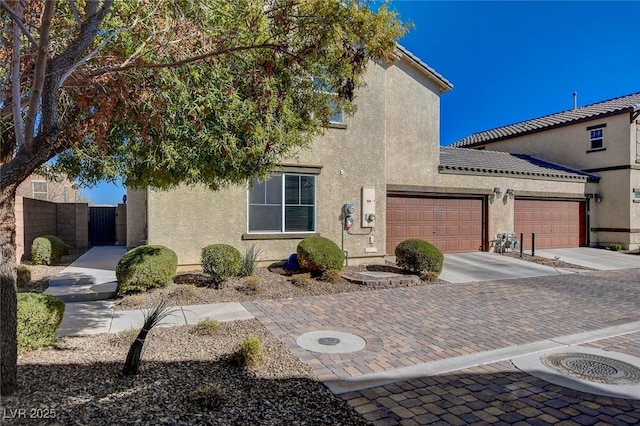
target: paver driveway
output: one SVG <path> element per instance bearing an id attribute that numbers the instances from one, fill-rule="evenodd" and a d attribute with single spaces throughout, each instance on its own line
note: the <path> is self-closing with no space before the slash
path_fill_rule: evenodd
<path id="1" fill-rule="evenodd" d="M 563 275 L 463 284 L 447 284 L 284 300 L 263 301 L 244 305 L 311 368 L 320 380 L 333 383 L 383 372 L 401 371 L 423 364 L 471 357 L 475 354 L 528 344 L 603 329 L 609 330 L 627 324 L 640 327 L 640 270 L 626 270 Z M 574 391 L 567 395 L 563 389 L 516 371 L 510 363 L 502 361 L 434 377 L 399 377 L 396 384 L 373 384 L 371 389 L 345 393 L 344 397 L 366 418 L 377 424 L 427 424 L 434 420 L 452 424 L 516 422 L 526 418 L 526 424 L 553 424 L 567 419 L 579 422 L 566 424 L 596 424 L 594 413 L 584 415 L 573 405 L 587 401 L 592 407 L 584 410 L 607 409 L 613 424 L 634 424 L 640 421 L 640 416 L 629 416 L 629 412 L 640 412 L 640 402 L 607 401 Z M 346 354 L 322 354 L 302 349 L 294 342 L 300 334 L 317 330 L 334 330 L 357 334 L 368 342 L 364 350 Z M 640 347 L 632 340 L 616 347 L 632 355 L 640 356 Z M 544 416 L 543 408 L 553 408 L 553 404 L 571 408 L 571 413 Z M 446 398 L 438 411 L 423 396 Z M 503 393 L 520 402 L 506 409 Z M 614 334 L 608 340 L 592 343 L 606 346 L 610 340 L 624 338 Z M 501 401 L 501 413 L 490 408 L 495 401 Z M 499 416 L 519 411 L 532 415 Z M 526 395 L 540 400 L 520 401 Z M 486 401 L 478 399 L 477 392 L 482 392 Z M 457 415 L 475 413 L 466 419 Z M 598 339 L 585 337 L 582 343 Z"/>

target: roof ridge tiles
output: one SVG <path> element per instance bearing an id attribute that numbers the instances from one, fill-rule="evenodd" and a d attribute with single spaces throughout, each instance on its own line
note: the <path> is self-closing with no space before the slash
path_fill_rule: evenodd
<path id="1" fill-rule="evenodd" d="M 458 147 L 472 146 L 476 144 L 497 140 L 563 125 L 572 123 L 581 120 L 594 118 L 603 115 L 628 110 L 636 111 L 640 110 L 640 92 L 636 92 L 589 104 L 573 109 L 569 109 L 533 118 L 512 123 L 494 128 L 473 133 L 451 144 L 451 146 Z"/>

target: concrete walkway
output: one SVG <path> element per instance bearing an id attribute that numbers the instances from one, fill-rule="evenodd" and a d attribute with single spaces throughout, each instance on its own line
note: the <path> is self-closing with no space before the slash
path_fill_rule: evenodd
<path id="1" fill-rule="evenodd" d="M 114 301 L 95 301 L 93 302 L 83 302 L 67 303 L 64 316 L 61 325 L 56 334 L 58 337 L 67 336 L 81 336 L 104 333 L 111 333 L 134 329 L 141 329 L 144 322 L 144 310 L 114 311 L 113 307 Z M 170 315 L 159 323 L 158 327 L 164 327 L 184 325 L 194 325 L 204 319 L 212 319 L 220 322 L 253 319 L 253 317 L 240 303 L 234 302 L 213 304 L 172 307 Z"/>
<path id="2" fill-rule="evenodd" d="M 111 299 L 115 298 L 117 286 L 115 271 L 118 262 L 127 249 L 122 246 L 98 246 L 90 249 L 49 281 L 49 288 L 43 293 L 61 298 L 64 302 L 82 302 Z"/>
<path id="3" fill-rule="evenodd" d="M 43 293 L 59 297 L 65 301 L 65 311 L 62 322 L 56 334 L 58 336 L 79 336 L 120 331 L 141 328 L 144 321 L 144 314 L 142 310 L 118 311 L 113 310 L 117 286 L 115 271 L 118 262 L 127 249 L 121 246 L 100 246 L 93 247 L 49 281 L 49 288 Z M 254 317 L 238 302 L 174 307 L 171 315 L 164 319 L 159 326 L 168 326 L 196 324 L 204 318 L 226 321 L 250 319 Z"/>

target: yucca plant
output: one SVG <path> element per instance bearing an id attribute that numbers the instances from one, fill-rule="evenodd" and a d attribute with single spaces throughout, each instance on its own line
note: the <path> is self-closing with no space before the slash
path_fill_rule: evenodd
<path id="1" fill-rule="evenodd" d="M 144 325 L 131 345 L 127 356 L 123 370 L 123 375 L 136 375 L 140 366 L 145 340 L 149 332 L 164 319 L 168 316 L 173 314 L 174 310 L 170 308 L 165 300 L 162 300 L 151 308 L 144 312 Z"/>
<path id="2" fill-rule="evenodd" d="M 253 275 L 255 271 L 255 268 L 260 259 L 262 253 L 262 249 L 258 248 L 254 245 L 251 245 L 245 252 L 242 261 L 240 270 L 239 275 L 243 277 L 247 277 Z"/>

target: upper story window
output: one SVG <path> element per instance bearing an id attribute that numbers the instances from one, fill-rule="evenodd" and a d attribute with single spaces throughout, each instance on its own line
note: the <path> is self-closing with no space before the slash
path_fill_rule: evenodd
<path id="1" fill-rule="evenodd" d="M 589 132 L 589 151 L 596 150 L 601 150 L 605 149 L 604 142 L 604 129 L 606 126 L 606 124 L 599 125 L 587 127 L 587 131 Z"/>
<path id="2" fill-rule="evenodd" d="M 330 101 L 331 113 L 330 117 L 329 118 L 329 123 L 332 124 L 344 124 L 343 119 L 344 121 L 343 112 L 342 110 L 334 101 Z"/>
<path id="3" fill-rule="evenodd" d="M 248 192 L 249 207 L 248 212 L 248 232 L 257 233 L 316 232 L 316 179 L 315 175 L 289 174 L 274 174 L 269 180 L 265 181 L 254 180 L 252 187 Z"/>
<path id="4" fill-rule="evenodd" d="M 48 200 L 48 183 L 45 181 L 34 181 L 36 182 L 32 182 L 32 188 L 33 198 L 43 200 Z"/>

